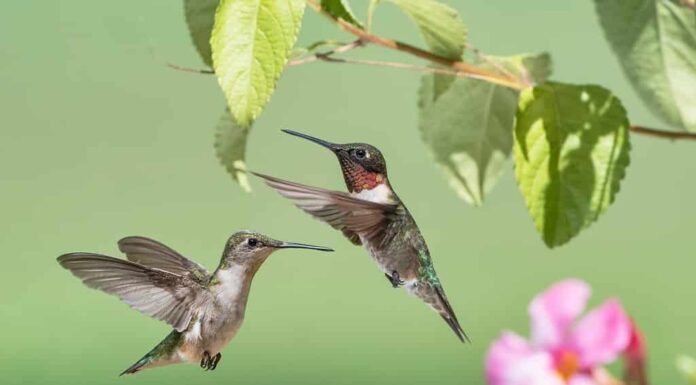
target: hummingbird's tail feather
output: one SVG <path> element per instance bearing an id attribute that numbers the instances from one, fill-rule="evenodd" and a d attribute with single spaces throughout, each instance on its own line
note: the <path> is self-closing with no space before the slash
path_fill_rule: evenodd
<path id="1" fill-rule="evenodd" d="M 471 343 L 471 341 L 461 326 L 457 318 L 455 313 L 445 295 L 444 291 L 441 286 L 435 286 L 434 291 L 436 292 L 439 304 L 441 309 L 438 311 L 443 319 L 450 327 L 454 332 L 461 342 L 467 343 Z"/>
<path id="2" fill-rule="evenodd" d="M 443 289 L 439 282 L 435 283 L 419 281 L 412 284 L 407 284 L 406 287 L 410 293 L 419 298 L 431 307 L 435 311 L 439 314 L 452 330 L 461 342 L 467 343 L 471 342 L 467 335 L 459 323 L 455 313 L 446 297 Z"/>
<path id="3" fill-rule="evenodd" d="M 135 363 L 122 372 L 121 372 L 119 376 L 121 376 L 125 374 L 133 374 L 141 370 L 146 365 L 151 362 L 151 358 L 147 355 L 146 355 Z"/>
<path id="4" fill-rule="evenodd" d="M 469 343 L 471 342 L 469 338 L 463 330 L 456 319 L 451 318 L 445 314 L 439 314 L 442 318 L 450 327 L 454 332 L 461 342 L 465 343 Z"/>
<path id="5" fill-rule="evenodd" d="M 178 361 L 171 358 L 172 354 L 181 341 L 181 333 L 175 330 L 174 330 L 156 346 L 135 363 L 123 371 L 120 375 L 121 376 L 125 374 L 134 374 L 144 369 L 152 367 L 164 365 L 177 362 Z"/>

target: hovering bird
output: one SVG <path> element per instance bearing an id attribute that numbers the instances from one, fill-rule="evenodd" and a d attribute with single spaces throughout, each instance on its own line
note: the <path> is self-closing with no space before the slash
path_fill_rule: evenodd
<path id="1" fill-rule="evenodd" d="M 261 174 L 254 173 L 282 195 L 294 202 L 296 206 L 341 231 L 354 245 L 363 245 L 379 266 L 393 287 L 404 286 L 407 291 L 424 301 L 441 316 L 462 342 L 469 341 L 445 295 L 442 285 L 435 271 L 429 251 L 416 223 L 389 183 L 385 161 L 380 151 L 372 145 L 362 143 L 336 144 L 290 130 L 281 130 L 286 133 L 306 139 L 329 149 L 336 155 L 341 166 L 348 193 L 312 187 Z"/>
<path id="2" fill-rule="evenodd" d="M 146 314 L 171 325 L 175 329 L 150 352 L 120 374 L 133 374 L 144 369 L 179 363 L 199 363 L 205 370 L 214 370 L 221 358 L 221 350 L 236 335 L 242 324 L 252 279 L 259 268 L 269 255 L 278 249 L 295 248 L 329 251 L 334 251 L 324 247 L 278 241 L 258 233 L 249 231 L 241 231 L 232 235 L 227 241 L 218 268 L 211 274 L 202 266 L 190 260 L 168 247 L 154 240 L 142 237 L 127 237 L 118 242 L 119 248 L 129 260 L 124 260 L 92 253 L 70 253 L 58 257 L 59 264 L 69 270 L 89 287 L 117 296 L 128 305 Z"/>

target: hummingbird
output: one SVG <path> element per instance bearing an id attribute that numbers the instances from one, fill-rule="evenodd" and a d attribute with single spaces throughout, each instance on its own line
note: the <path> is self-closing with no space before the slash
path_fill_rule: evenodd
<path id="1" fill-rule="evenodd" d="M 180 363 L 198 363 L 206 370 L 215 370 L 222 356 L 220 352 L 234 337 L 242 325 L 252 280 L 261 265 L 271 253 L 280 249 L 295 248 L 325 251 L 334 251 L 329 248 L 297 243 L 278 241 L 253 231 L 239 231 L 230 236 L 226 243 L 217 269 L 211 274 L 202 266 L 161 243 L 148 238 L 136 236 L 123 238 L 118 243 L 119 248 L 126 256 L 127 260 L 120 259 L 98 254 L 81 252 L 65 254 L 57 258 L 59 264 L 80 279 L 89 287 L 114 295 L 136 310 L 171 325 L 173 329 L 161 342 L 139 360 L 120 374 L 133 374 L 144 369 Z"/>
<path id="2" fill-rule="evenodd" d="M 426 243 L 414 219 L 392 188 L 388 178 L 385 159 L 376 147 L 363 143 L 336 144 L 291 130 L 281 130 L 288 134 L 306 139 L 329 149 L 337 156 L 348 192 L 333 191 L 292 182 L 257 173 L 252 173 L 263 179 L 265 183 L 290 200 L 299 208 L 343 233 L 353 244 L 364 246 L 394 288 L 403 287 L 410 293 L 421 299 L 440 315 L 462 342 L 470 341 L 460 325 L 437 275 Z"/>

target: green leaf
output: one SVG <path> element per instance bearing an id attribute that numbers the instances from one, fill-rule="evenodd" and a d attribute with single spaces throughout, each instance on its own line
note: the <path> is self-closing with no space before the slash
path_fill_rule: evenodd
<path id="1" fill-rule="evenodd" d="M 696 359 L 684 355 L 682 355 L 677 358 L 676 363 L 678 369 L 687 379 L 691 384 L 696 384 Z"/>
<path id="2" fill-rule="evenodd" d="M 217 157 L 235 181 L 237 181 L 245 191 L 250 192 L 251 188 L 248 180 L 247 169 L 245 161 L 246 146 L 250 127 L 244 127 L 236 123 L 227 108 L 220 118 L 216 127 L 215 142 L 214 144 Z"/>
<path id="3" fill-rule="evenodd" d="M 334 17 L 342 19 L 362 29 L 363 27 L 357 19 L 351 9 L 348 1 L 344 0 L 321 0 L 321 8 Z"/>
<path id="4" fill-rule="evenodd" d="M 184 9 L 186 21 L 192 41 L 202 60 L 207 66 L 212 67 L 211 49 L 210 44 L 210 39 L 214 21 L 215 13 L 219 0 L 184 0 Z"/>
<path id="5" fill-rule="evenodd" d="M 619 60 L 627 77 L 642 99 L 653 113 L 670 125 L 691 131 L 696 132 L 696 62 L 696 9 L 675 0 L 595 0 L 597 12 L 606 37 Z"/>
<path id="6" fill-rule="evenodd" d="M 518 184 L 532 218 L 545 243 L 550 247 L 558 246 L 567 242 L 599 217 L 614 200 L 629 163 L 629 151 L 628 120 L 622 104 L 610 91 L 595 85 L 573 85 L 549 82 L 521 92 L 514 131 L 514 147 L 515 171 Z"/>
<path id="7" fill-rule="evenodd" d="M 513 120 L 517 104 L 517 92 L 508 88 L 473 79 L 436 74 L 423 76 L 419 93 L 419 126 L 422 138 L 432 153 L 436 161 L 446 175 L 451 185 L 460 197 L 469 203 L 477 206 L 482 204 L 486 195 L 497 182 L 511 153 Z M 517 75 L 523 72 L 550 73 L 550 60 L 547 54 L 533 56 L 529 55 L 521 55 L 509 58 L 489 58 L 490 63 L 478 63 L 481 67 L 492 70 L 503 69 Z M 529 68 L 521 67 L 523 62 L 528 64 Z M 544 81 L 545 77 L 535 80 Z"/>
<path id="8" fill-rule="evenodd" d="M 455 60 L 460 60 L 463 54 L 466 42 L 466 28 L 457 11 L 444 4 L 434 0 L 386 0 L 401 8 L 418 26 L 428 47 L 436 54 Z"/>
<path id="9" fill-rule="evenodd" d="M 213 64 L 218 81 L 226 97 L 230 110 L 238 123 L 246 127 L 256 118 L 270 98 L 298 35 L 305 4 L 305 0 L 222 0 L 217 8 L 211 41 Z"/>
<path id="10" fill-rule="evenodd" d="M 543 53 L 538 55 L 530 55 L 526 54 L 514 56 L 507 61 L 503 63 L 514 76 L 518 76 L 524 78 L 528 83 L 539 84 L 545 82 L 551 76 L 552 70 L 552 63 L 551 56 L 547 53 Z"/>

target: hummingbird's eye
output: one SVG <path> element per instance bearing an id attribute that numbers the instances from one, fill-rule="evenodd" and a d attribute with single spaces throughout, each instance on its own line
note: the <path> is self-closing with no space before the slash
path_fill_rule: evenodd
<path id="1" fill-rule="evenodd" d="M 359 158 L 364 158 L 366 155 L 366 151 L 363 149 L 357 149 L 355 152 L 356 156 Z"/>
<path id="2" fill-rule="evenodd" d="M 254 247 L 257 246 L 258 242 L 258 240 L 254 238 L 249 238 L 247 242 L 247 243 L 250 247 Z"/>

